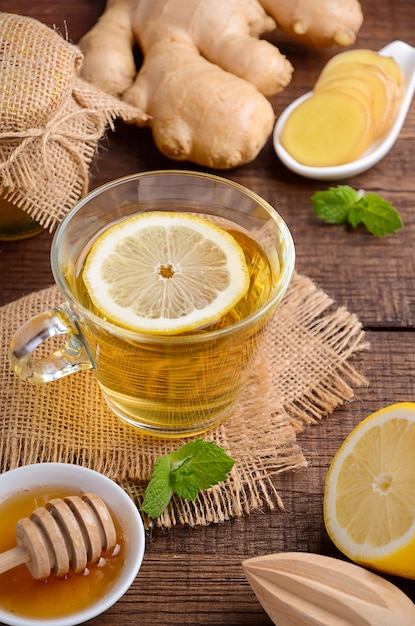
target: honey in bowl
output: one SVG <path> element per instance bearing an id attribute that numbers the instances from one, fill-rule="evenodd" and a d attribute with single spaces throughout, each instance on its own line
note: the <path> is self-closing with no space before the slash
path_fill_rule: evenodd
<path id="1" fill-rule="evenodd" d="M 0 575 L 0 608 L 22 617 L 48 620 L 65 617 L 83 610 L 108 593 L 119 576 L 125 557 L 125 540 L 117 519 L 111 512 L 117 535 L 117 543 L 114 549 L 103 554 L 97 563 L 87 565 L 83 573 L 79 574 L 70 571 L 60 579 L 52 574 L 47 579 L 40 581 L 34 579 L 25 565 L 21 565 Z M 70 495 L 82 495 L 82 491 L 73 487 L 47 486 L 18 492 L 2 501 L 0 505 L 1 532 L 0 537 L 0 552 L 4 552 L 16 546 L 15 526 L 17 521 L 25 517 L 29 517 L 36 508 L 43 507 L 52 498 L 64 498 Z"/>

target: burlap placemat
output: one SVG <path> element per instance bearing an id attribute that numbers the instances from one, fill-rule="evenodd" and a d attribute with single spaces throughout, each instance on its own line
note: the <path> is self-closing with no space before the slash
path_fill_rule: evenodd
<path id="1" fill-rule="evenodd" d="M 296 440 L 296 434 L 354 396 L 354 388 L 368 383 L 351 363 L 357 354 L 368 347 L 359 320 L 345 309 L 334 307 L 331 299 L 306 277 L 295 274 L 285 298 L 273 321 L 270 334 L 261 352 L 246 389 L 230 419 L 203 437 L 221 445 L 237 461 L 227 481 L 200 494 L 195 502 L 175 499 L 156 523 L 167 528 L 177 523 L 200 525 L 221 521 L 246 514 L 264 505 L 272 508 L 284 506 L 272 483 L 272 477 L 277 473 L 307 466 L 307 462 Z M 120 483 L 137 503 L 141 502 L 155 459 L 181 445 L 178 441 L 154 439 L 140 434 L 113 415 L 104 402 L 92 371 L 81 372 L 52 383 L 34 386 L 22 381 L 11 371 L 7 357 L 8 346 L 12 335 L 21 324 L 35 314 L 58 304 L 61 298 L 56 286 L 22 298 L 0 309 L 1 359 L 0 471 L 31 463 L 49 461 L 75 463 L 95 469 Z"/>

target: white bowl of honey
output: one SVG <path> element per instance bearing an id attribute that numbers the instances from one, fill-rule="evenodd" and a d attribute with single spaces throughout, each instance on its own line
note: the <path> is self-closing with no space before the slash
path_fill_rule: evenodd
<path id="1" fill-rule="evenodd" d="M 12 626 L 75 626 L 93 618 L 107 610 L 125 594 L 135 579 L 142 563 L 145 546 L 145 535 L 142 520 L 137 508 L 125 491 L 111 479 L 91 469 L 67 463 L 39 463 L 10 470 L 0 475 L 0 568 L 3 557 L 3 571 L 0 575 L 0 623 Z M 112 540 L 106 546 L 104 539 L 97 557 L 83 564 L 82 558 L 75 569 L 67 543 L 63 542 L 63 549 L 68 549 L 70 565 L 68 571 L 55 563 L 49 576 L 40 579 L 35 577 L 33 561 L 37 559 L 29 556 L 26 563 L 10 566 L 11 557 L 6 571 L 6 554 L 20 557 L 27 548 L 21 541 L 21 528 L 25 528 L 25 524 L 37 526 L 43 523 L 41 513 L 50 514 L 55 518 L 54 512 L 60 504 L 72 507 L 72 503 L 92 505 L 94 498 L 103 505 L 113 530 Z M 88 523 L 100 525 L 100 519 L 91 514 Z M 87 543 L 81 535 L 80 544 Z"/>

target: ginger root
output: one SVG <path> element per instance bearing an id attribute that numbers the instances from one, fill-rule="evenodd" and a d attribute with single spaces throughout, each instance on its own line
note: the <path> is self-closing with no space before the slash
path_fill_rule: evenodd
<path id="1" fill-rule="evenodd" d="M 334 45 L 349 46 L 355 42 L 357 33 L 363 22 L 363 16 L 360 4 L 355 0 L 260 0 L 261 4 L 267 13 L 274 18 L 279 28 L 296 40 L 306 45 L 321 48 L 329 47 Z"/>
<path id="2" fill-rule="evenodd" d="M 83 77 L 89 82 L 139 108 L 148 115 L 155 143 L 163 155 L 176 160 L 187 160 L 216 169 L 227 169 L 253 161 L 271 134 L 274 123 L 274 112 L 268 98 L 284 89 L 290 83 L 293 67 L 274 45 L 259 38 L 262 34 L 275 30 L 277 23 L 290 33 L 287 23 L 287 7 L 307 4 L 306 18 L 307 42 L 321 40 L 325 46 L 329 35 L 309 36 L 316 27 L 310 18 L 308 4 L 339 5 L 333 0 L 305 0 L 298 2 L 273 0 L 108 0 L 104 12 L 96 24 L 78 43 L 84 54 Z M 330 35 L 332 43 L 339 43 L 341 32 L 352 32 L 353 27 L 347 19 L 342 30 L 338 8 L 334 32 Z M 133 51 L 135 43 L 139 45 L 144 59 L 141 67 L 137 72 Z M 347 7 L 360 7 L 357 0 L 342 0 L 343 14 L 356 13 Z M 361 25 L 355 19 L 355 33 Z"/>

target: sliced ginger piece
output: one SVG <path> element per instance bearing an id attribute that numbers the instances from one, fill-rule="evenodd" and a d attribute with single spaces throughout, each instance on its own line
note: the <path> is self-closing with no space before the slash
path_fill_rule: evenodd
<path id="1" fill-rule="evenodd" d="M 339 65 L 351 62 L 357 62 L 366 64 L 379 65 L 391 75 L 400 92 L 404 87 L 404 78 L 402 70 L 400 66 L 393 57 L 388 57 L 369 49 L 355 49 L 342 52 L 332 57 L 327 63 L 325 67 L 325 71 L 330 71 Z"/>
<path id="2" fill-rule="evenodd" d="M 353 71 L 353 78 L 360 77 L 373 83 L 373 78 L 362 72 L 362 65 L 365 70 L 369 69 L 379 77 L 380 74 L 383 82 L 386 82 L 389 100 L 387 110 L 377 136 L 380 136 L 387 132 L 395 119 L 400 105 L 405 92 L 405 83 L 402 69 L 393 57 L 388 57 L 369 49 L 355 49 L 339 53 L 330 59 L 324 68 L 319 78 L 318 82 L 328 80 L 334 76 L 343 80 L 345 76 Z M 379 94 L 382 98 L 381 89 Z M 380 81 L 376 79 L 377 84 Z M 360 64 L 357 66 L 353 64 Z"/>
<path id="3" fill-rule="evenodd" d="M 375 138 L 379 137 L 387 131 L 393 121 L 396 110 L 396 104 L 398 96 L 396 84 L 389 73 L 380 66 L 355 62 L 345 63 L 335 66 L 331 69 L 326 66 L 321 73 L 315 85 L 315 89 L 320 88 L 330 80 L 337 79 L 347 80 L 345 78 L 358 77 L 365 81 L 371 86 L 374 96 L 373 102 L 374 108 Z"/>
<path id="4" fill-rule="evenodd" d="M 349 94 L 356 98 L 370 110 L 373 116 L 374 102 L 374 95 L 372 86 L 366 81 L 361 78 L 353 76 L 346 76 L 344 77 L 334 78 L 331 80 L 323 81 L 320 85 L 315 87 L 314 92 L 329 91 L 336 91 Z"/>
<path id="5" fill-rule="evenodd" d="M 348 94 L 335 91 L 323 91 L 314 94 L 292 111 L 285 124 L 281 134 L 281 143 L 290 155 L 299 162 L 307 166 L 318 167 L 327 167 L 339 165 L 352 161 L 360 156 L 368 147 L 373 140 L 374 134 L 373 119 L 368 108 L 357 99 Z"/>

